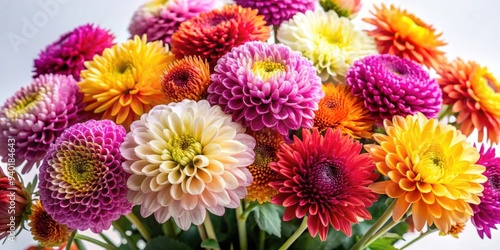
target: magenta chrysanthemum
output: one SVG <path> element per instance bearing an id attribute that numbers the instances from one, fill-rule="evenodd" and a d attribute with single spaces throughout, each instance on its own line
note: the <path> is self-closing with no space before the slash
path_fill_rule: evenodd
<path id="1" fill-rule="evenodd" d="M 67 75 L 72 75 L 75 79 L 79 80 L 81 70 L 85 69 L 84 62 L 89 61 L 96 55 L 101 55 L 104 49 L 111 47 L 114 43 L 114 35 L 107 30 L 91 24 L 87 24 L 79 27 L 63 35 L 56 41 L 40 52 L 39 57 L 34 62 L 34 77 L 49 73 Z"/>
<path id="2" fill-rule="evenodd" d="M 260 42 L 249 42 L 235 48 L 220 59 L 215 67 L 215 71 L 211 77 L 212 83 L 209 87 L 207 100 L 212 104 L 217 104 L 227 113 L 232 114 L 234 120 L 239 122 L 255 131 L 268 127 L 276 130 L 287 136 L 290 130 L 295 130 L 301 127 L 308 128 L 313 127 L 314 111 L 318 109 L 318 104 L 324 95 L 321 89 L 321 80 L 316 74 L 316 70 L 310 61 L 297 52 L 293 52 L 289 47 L 279 44 L 271 44 Z"/>
<path id="3" fill-rule="evenodd" d="M 313 0 L 272 0 L 235 0 L 236 4 L 258 10 L 260 15 L 265 16 L 264 20 L 270 25 L 279 26 L 283 22 L 288 20 L 298 13 L 304 13 L 308 10 L 313 10 L 315 7 L 315 1 Z"/>
<path id="4" fill-rule="evenodd" d="M 163 1 L 159 2 L 154 0 L 142 6 L 135 12 L 128 30 L 133 38 L 136 35 L 142 36 L 146 33 L 148 41 L 157 41 L 159 40 L 169 44 L 173 34 L 179 27 L 181 23 L 204 12 L 211 11 L 214 7 L 214 0 L 181 0 Z"/>
<path id="5" fill-rule="evenodd" d="M 483 144 L 479 152 L 480 154 L 480 158 L 476 164 L 482 165 L 487 168 L 484 174 L 489 180 L 483 184 L 484 188 L 483 194 L 480 198 L 481 202 L 477 205 L 471 204 L 474 213 L 471 220 L 481 238 L 485 235 L 489 238 L 491 238 L 491 229 L 497 229 L 495 225 L 500 225 L 500 157 L 495 157 L 495 149 L 492 147 L 487 150 Z"/>
<path id="6" fill-rule="evenodd" d="M 375 201 L 378 196 L 367 187 L 379 176 L 373 172 L 375 168 L 371 157 L 366 153 L 361 153 L 362 145 L 340 131 L 329 128 L 323 137 L 316 128 L 311 132 L 307 130 L 302 130 L 302 140 L 295 136 L 292 144 L 283 144 L 277 154 L 278 161 L 270 163 L 270 167 L 277 173 L 277 180 L 269 184 L 280 193 L 271 198 L 271 202 L 285 207 L 283 220 L 288 221 L 294 218 L 302 218 L 307 216 L 307 223 L 309 232 L 313 237 L 319 234 L 321 240 L 326 241 L 330 224 L 335 230 L 340 230 L 350 237 L 352 233 L 352 224 L 356 224 L 362 219 L 371 220 L 371 215 L 367 210 Z"/>
<path id="7" fill-rule="evenodd" d="M 417 114 L 415 113 L 420 112 L 429 118 L 434 118 L 440 110 L 442 102 L 442 92 L 436 80 L 431 78 L 428 73 L 418 64 L 410 60 L 392 55 L 385 54 L 369 56 L 355 62 L 353 66 L 349 69 L 346 78 L 347 82 L 352 88 L 352 93 L 356 96 L 364 99 L 364 105 L 371 111 L 373 116 L 381 119 L 391 119 L 395 115 L 403 116 Z"/>
<path id="8" fill-rule="evenodd" d="M 8 158 L 12 158 L 16 161 L 13 165 L 19 166 L 25 163 L 22 173 L 26 173 L 43 159 L 51 143 L 68 127 L 78 122 L 81 117 L 83 106 L 83 94 L 80 93 L 76 82 L 72 76 L 54 75 L 51 74 L 47 75 L 43 75 L 35 79 L 29 86 L 21 88 L 14 96 L 10 97 L 0 109 L 0 141 L 4 143 L 11 142 L 15 143 L 15 153 L 13 157 L 8 157 L 8 147 L 4 146 L 0 147 L 0 154 L 2 161 L 7 162 Z"/>
<path id="9" fill-rule="evenodd" d="M 39 185 L 40 199 L 46 210 L 53 219 L 73 229 L 84 230 L 90 229 L 93 233 L 99 233 L 109 228 L 112 222 L 116 220 L 122 215 L 130 213 L 132 205 L 127 199 L 127 188 L 126 183 L 128 176 L 121 166 L 124 159 L 121 154 L 119 147 L 124 140 L 126 133 L 124 128 L 109 120 L 90 120 L 84 123 L 76 124 L 66 130 L 51 146 L 40 168 Z"/>

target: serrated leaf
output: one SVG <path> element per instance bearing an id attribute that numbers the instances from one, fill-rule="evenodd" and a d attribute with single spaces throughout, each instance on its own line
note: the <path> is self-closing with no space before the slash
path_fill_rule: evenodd
<path id="1" fill-rule="evenodd" d="M 183 243 L 164 236 L 160 236 L 153 239 L 149 241 L 144 250 L 163 250 L 167 249 L 178 250 L 191 250 L 188 246 Z"/>
<path id="2" fill-rule="evenodd" d="M 213 239 L 207 239 L 205 240 L 201 243 L 201 247 L 204 248 L 220 249 L 220 247 L 217 241 Z"/>
<path id="3" fill-rule="evenodd" d="M 282 221 L 279 212 L 279 207 L 270 203 L 265 203 L 255 208 L 253 213 L 256 222 L 259 228 L 269 234 L 274 235 L 281 238 L 281 225 Z"/>

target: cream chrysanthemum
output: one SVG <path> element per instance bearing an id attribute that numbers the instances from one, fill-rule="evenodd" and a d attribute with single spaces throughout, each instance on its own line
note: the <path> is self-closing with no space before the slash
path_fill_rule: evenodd
<path id="1" fill-rule="evenodd" d="M 345 76 L 349 67 L 353 64 L 354 61 L 368 55 L 377 54 L 374 40 L 361 31 L 355 30 L 352 22 L 347 18 L 338 16 L 335 11 L 324 12 L 320 7 L 313 11 L 308 11 L 304 14 L 298 13 L 290 20 L 281 24 L 277 37 L 280 42 L 290 47 L 292 50 L 299 51 L 308 59 L 312 60 L 322 81 L 326 81 L 330 77 L 335 81 L 345 82 Z"/>
<path id="2" fill-rule="evenodd" d="M 145 218 L 153 213 L 158 222 L 163 223 L 172 217 L 180 228 L 187 230 L 191 224 L 200 225 L 205 219 L 207 210 L 218 216 L 224 215 L 225 207 L 234 208 L 239 207 L 239 200 L 245 197 L 247 193 L 246 187 L 252 183 L 252 176 L 247 167 L 254 162 L 255 139 L 245 133 L 245 127 L 231 120 L 231 115 L 225 114 L 218 105 L 211 107 L 206 100 L 198 101 L 184 100 L 179 103 L 172 103 L 168 105 L 158 105 L 131 125 L 131 130 L 121 147 L 121 151 L 126 160 L 123 165 L 125 172 L 132 174 L 127 183 L 129 189 L 128 198 L 135 204 L 141 204 L 141 213 Z"/>

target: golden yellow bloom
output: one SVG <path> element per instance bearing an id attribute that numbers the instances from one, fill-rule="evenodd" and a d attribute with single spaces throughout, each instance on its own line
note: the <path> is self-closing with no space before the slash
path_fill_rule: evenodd
<path id="1" fill-rule="evenodd" d="M 384 125 L 387 135 L 381 134 L 373 134 L 374 139 L 381 145 L 370 144 L 364 146 L 372 156 L 379 172 L 390 179 L 375 183 L 370 186 L 374 192 L 387 195 L 396 200 L 393 216 L 394 221 L 399 221 L 411 206 L 414 225 L 417 231 L 421 231 L 425 224 L 434 225 L 442 232 L 448 232 L 455 223 L 467 221 L 473 213 L 469 203 L 476 204 L 480 202 L 478 197 L 483 190 L 482 183 L 488 179 L 482 174 L 485 170 L 484 166 L 475 164 L 479 158 L 478 150 L 466 141 L 466 137 L 453 126 L 439 123 L 436 119 L 429 119 L 420 113 L 408 117 L 394 116 L 393 121 L 385 120 Z"/>
<path id="2" fill-rule="evenodd" d="M 378 50 L 381 54 L 392 54 L 401 57 L 413 60 L 432 68 L 437 69 L 439 65 L 444 59 L 444 52 L 437 48 L 447 44 L 440 39 L 441 33 L 436 34 L 434 28 L 412 14 L 398 8 L 392 5 L 388 9 L 383 3 L 380 8 L 375 6 L 375 12 L 370 12 L 376 17 L 372 18 L 363 18 L 364 21 L 375 26 L 374 30 L 368 31 L 368 35 L 372 36 L 376 42 Z"/>
<path id="3" fill-rule="evenodd" d="M 50 247 L 61 246 L 62 244 L 67 242 L 72 232 L 66 225 L 61 224 L 54 220 L 52 218 L 46 211 L 38 199 L 32 206 L 32 214 L 28 217 L 31 234 L 32 234 L 34 239 L 42 245 L 46 247 Z"/>
<path id="4" fill-rule="evenodd" d="M 353 138 L 371 138 L 372 135 L 373 125 L 375 121 L 371 116 L 370 112 L 364 105 L 362 99 L 354 96 L 351 92 L 351 87 L 340 84 L 336 86 L 332 83 L 327 83 L 322 86 L 322 89 L 326 96 L 319 102 L 319 109 L 315 112 L 314 127 L 317 127 L 320 132 L 322 132 L 329 128 L 337 128 L 341 130 L 343 134 L 347 134 Z"/>
<path id="5" fill-rule="evenodd" d="M 167 46 L 163 46 L 161 41 L 147 43 L 146 36 L 135 36 L 134 40 L 129 40 L 105 50 L 102 56 L 95 56 L 93 61 L 85 62 L 86 69 L 81 72 L 81 80 L 78 84 L 84 94 L 85 110 L 98 115 L 97 119 L 108 119 L 122 125 L 128 130 L 132 122 L 156 105 L 169 102 L 160 90 L 161 75 L 166 66 L 174 60 L 174 56 L 169 51 Z"/>

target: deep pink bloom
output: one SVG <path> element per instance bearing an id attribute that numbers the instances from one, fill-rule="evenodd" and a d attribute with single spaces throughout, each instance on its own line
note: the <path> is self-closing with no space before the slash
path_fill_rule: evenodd
<path id="1" fill-rule="evenodd" d="M 262 42 L 249 42 L 235 48 L 218 60 L 215 70 L 211 77 L 212 83 L 209 87 L 207 100 L 213 105 L 220 105 L 223 111 L 233 116 L 233 120 L 240 122 L 245 126 L 249 126 L 252 130 L 257 131 L 266 127 L 274 129 L 287 136 L 290 130 L 296 130 L 302 127 L 311 128 L 313 124 L 314 111 L 318 109 L 318 104 L 324 95 L 321 89 L 321 79 L 316 75 L 316 70 L 310 61 L 297 52 L 292 51 L 289 47 L 279 44 L 270 44 Z"/>
<path id="2" fill-rule="evenodd" d="M 64 34 L 56 41 L 40 52 L 39 57 L 34 62 L 34 77 L 49 73 L 67 75 L 72 75 L 76 80 L 80 80 L 80 74 L 81 70 L 85 69 L 84 62 L 92 60 L 95 55 L 101 55 L 104 49 L 111 47 L 114 43 L 114 35 L 109 31 L 92 24 L 80 26 L 69 32 Z"/>
<path id="3" fill-rule="evenodd" d="M 308 230 L 313 237 L 319 234 L 321 240 L 325 241 L 328 234 L 329 225 L 332 225 L 334 229 L 343 231 L 347 236 L 351 236 L 353 224 L 359 223 L 359 218 L 370 220 L 372 215 L 365 209 L 371 206 L 378 196 L 367 187 L 379 176 L 374 173 L 374 165 L 370 156 L 366 153 L 360 154 L 363 145 L 346 135 L 342 135 L 341 131 L 329 128 L 324 137 L 315 128 L 312 133 L 307 129 L 302 130 L 302 140 L 296 137 L 291 145 L 283 144 L 277 154 L 278 160 L 269 165 L 278 175 L 278 180 L 269 184 L 280 193 L 272 198 L 271 202 L 286 207 L 283 217 L 284 221 L 308 216 Z"/>
<path id="4" fill-rule="evenodd" d="M 500 157 L 495 157 L 495 150 L 493 147 L 486 149 L 483 143 L 480 149 L 480 158 L 477 162 L 477 164 L 485 166 L 487 170 L 483 173 L 489 180 L 483 184 L 484 188 L 483 194 L 480 198 L 481 201 L 479 205 L 471 204 L 474 214 L 471 218 L 472 223 L 476 227 L 478 234 L 483 239 L 485 234 L 489 238 L 491 238 L 491 229 L 497 229 L 496 226 L 500 224 Z"/>
<path id="5" fill-rule="evenodd" d="M 132 205 L 127 199 L 127 181 L 128 175 L 121 166 L 124 160 L 120 151 L 120 146 L 123 142 L 126 134 L 124 127 L 109 120 L 90 120 L 84 123 L 78 123 L 67 129 L 51 146 L 40 168 L 39 185 L 40 199 L 48 214 L 55 220 L 73 229 L 84 230 L 90 229 L 93 233 L 99 233 L 109 228 L 112 222 L 116 220 L 122 215 L 130 213 Z"/>
<path id="6" fill-rule="evenodd" d="M 236 4 L 258 10 L 260 15 L 265 16 L 264 20 L 270 25 L 279 26 L 281 23 L 290 19 L 297 13 L 304 13 L 308 10 L 314 10 L 315 6 L 315 0 L 235 0 Z"/>

